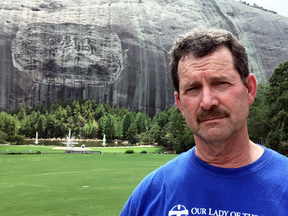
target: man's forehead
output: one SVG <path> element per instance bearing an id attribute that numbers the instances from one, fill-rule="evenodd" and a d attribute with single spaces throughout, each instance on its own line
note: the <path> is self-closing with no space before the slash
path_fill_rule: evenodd
<path id="1" fill-rule="evenodd" d="M 237 76 L 228 76 L 227 74 L 223 73 L 212 73 L 207 76 L 204 74 L 198 75 L 200 74 L 195 75 L 191 74 L 193 75 L 182 76 L 181 81 L 182 79 L 181 83 L 186 86 L 186 85 L 190 86 L 199 83 L 201 83 L 203 80 L 204 79 L 209 82 L 215 82 L 232 81 L 230 80 L 234 78 Z"/>
<path id="2" fill-rule="evenodd" d="M 180 75 L 184 75 L 187 73 L 191 74 L 191 73 L 199 71 L 208 71 L 213 72 L 216 74 L 215 75 L 219 73 L 221 69 L 222 68 L 233 67 L 233 63 L 225 59 L 213 58 L 205 58 L 196 60 L 188 58 L 183 61 L 184 62 L 179 63 L 178 68 L 178 74 Z"/>
<path id="3" fill-rule="evenodd" d="M 233 60 L 233 58 L 232 54 L 229 49 L 225 47 L 221 47 L 212 52 L 207 54 L 207 55 L 200 57 L 195 56 L 192 52 L 190 52 L 186 54 L 181 57 L 179 63 L 182 61 L 185 61 L 189 59 L 192 60 L 199 60 L 207 58 L 212 56 L 218 59 L 223 60 L 229 60 L 227 61 Z"/>
<path id="4" fill-rule="evenodd" d="M 194 53 L 189 53 L 182 57 L 179 62 L 178 67 L 178 73 L 181 71 L 185 73 L 185 71 L 190 69 L 191 68 L 205 67 L 205 66 L 212 69 L 212 68 L 216 69 L 218 66 L 233 65 L 234 67 L 232 54 L 230 52 L 226 47 L 219 49 L 212 53 L 206 56 L 202 57 L 196 57 L 192 54 Z"/>

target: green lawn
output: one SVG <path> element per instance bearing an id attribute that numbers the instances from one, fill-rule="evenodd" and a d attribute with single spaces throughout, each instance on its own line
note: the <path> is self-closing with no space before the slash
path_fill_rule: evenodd
<path id="1" fill-rule="evenodd" d="M 31 153 L 35 153 L 38 151 L 42 152 L 40 153 L 46 153 L 44 154 L 51 153 L 55 154 L 60 153 L 65 153 L 65 150 L 62 150 L 52 149 L 56 146 L 37 146 L 33 145 L 29 146 L 19 145 L 0 145 L 0 154 L 11 153 L 20 153 L 18 152 L 25 154 Z"/>
<path id="2" fill-rule="evenodd" d="M 114 147 L 109 148 L 103 147 L 105 148 L 90 148 L 94 151 L 101 151 L 103 153 L 125 153 L 125 151 L 130 149 L 134 151 L 136 153 L 140 153 L 145 150 L 146 151 L 149 153 L 152 153 L 164 151 L 165 149 L 161 147 Z"/>
<path id="3" fill-rule="evenodd" d="M 96 216 L 118 215 L 129 196 L 138 183 L 149 173 L 168 161 L 175 157 L 175 155 L 147 154 L 104 154 L 99 155 L 83 154 L 44 154 L 0 155 L 0 171 L 1 175 L 0 180 L 0 215 L 8 216 L 23 215 L 35 216 L 44 215 L 59 215 L 64 216 L 81 215 L 98 215 Z M 45 150 L 40 147 L 34 147 L 35 149 L 31 147 L 25 147 L 33 151 L 41 148 L 41 153 Z M 9 146 L 0 146 L 0 151 L 6 151 Z M 46 148 L 47 152 L 54 151 L 49 147 L 42 147 Z M 140 147 L 136 147 L 132 150 L 142 151 Z M 27 150 L 23 145 L 22 151 Z"/>
<path id="4" fill-rule="evenodd" d="M 65 153 L 65 149 L 60 150 L 58 149 L 52 149 L 56 146 L 37 146 L 33 145 L 29 146 L 21 145 L 0 145 L 0 154 L 11 153 L 18 153 L 20 152 L 25 154 L 30 153 L 35 153 L 38 151 L 45 154 L 54 153 L 52 154 L 59 153 Z M 139 153 L 144 150 L 148 152 L 148 153 L 152 153 L 164 151 L 165 149 L 161 147 L 152 147 L 146 146 L 148 147 L 143 146 L 145 147 L 104 147 L 100 148 L 94 147 L 87 147 L 89 148 L 93 151 L 100 151 L 103 153 L 125 153 L 126 150 L 130 149 L 134 150 L 135 153 Z"/>

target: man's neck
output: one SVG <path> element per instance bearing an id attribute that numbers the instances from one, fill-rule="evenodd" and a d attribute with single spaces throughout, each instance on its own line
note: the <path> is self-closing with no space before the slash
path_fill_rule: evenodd
<path id="1" fill-rule="evenodd" d="M 242 167 L 251 163 L 255 161 L 260 158 L 264 151 L 264 149 L 258 145 L 257 145 L 248 139 L 242 139 L 242 142 L 226 142 L 222 144 L 215 145 L 207 144 L 200 140 L 195 137 L 196 147 L 195 151 L 197 156 L 202 160 L 207 163 L 213 166 L 225 168 L 235 168 Z"/>

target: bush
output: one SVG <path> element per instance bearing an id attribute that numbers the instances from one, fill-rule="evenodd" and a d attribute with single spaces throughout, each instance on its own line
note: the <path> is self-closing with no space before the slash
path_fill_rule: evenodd
<path id="1" fill-rule="evenodd" d="M 142 152 L 141 150 L 141 154 L 147 154 L 147 151 L 143 150 Z"/>
<path id="2" fill-rule="evenodd" d="M 140 137 L 137 133 L 136 135 L 130 136 L 128 138 L 129 141 L 132 145 L 138 143 L 140 141 Z"/>
<path id="3" fill-rule="evenodd" d="M 126 149 L 125 154 L 133 154 L 134 152 L 134 150 L 127 150 Z"/>
<path id="4" fill-rule="evenodd" d="M 17 146 L 18 145 L 24 143 L 25 137 L 24 139 L 24 135 L 22 136 L 23 135 L 14 134 L 14 135 L 10 137 L 9 141 L 11 142 L 15 142 Z"/>
<path id="5" fill-rule="evenodd" d="M 140 142 L 142 142 L 142 143 L 147 145 L 148 144 L 154 144 L 155 141 L 152 135 L 151 134 L 141 133 L 140 136 Z"/>
<path id="6" fill-rule="evenodd" d="M 41 154 L 41 151 L 36 151 L 36 154 Z"/>
<path id="7" fill-rule="evenodd" d="M 8 135 L 1 131 L 0 132 L 0 144 L 5 143 L 6 143 L 7 138 L 8 140 Z"/>

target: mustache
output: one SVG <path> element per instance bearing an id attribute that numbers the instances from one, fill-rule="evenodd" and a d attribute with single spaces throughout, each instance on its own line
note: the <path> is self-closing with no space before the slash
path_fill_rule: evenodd
<path id="1" fill-rule="evenodd" d="M 196 121 L 199 123 L 207 119 L 213 118 L 216 117 L 229 117 L 230 115 L 231 114 L 227 111 L 219 108 L 213 108 L 215 109 L 206 110 L 202 110 L 198 113 L 197 113 L 196 117 Z"/>

